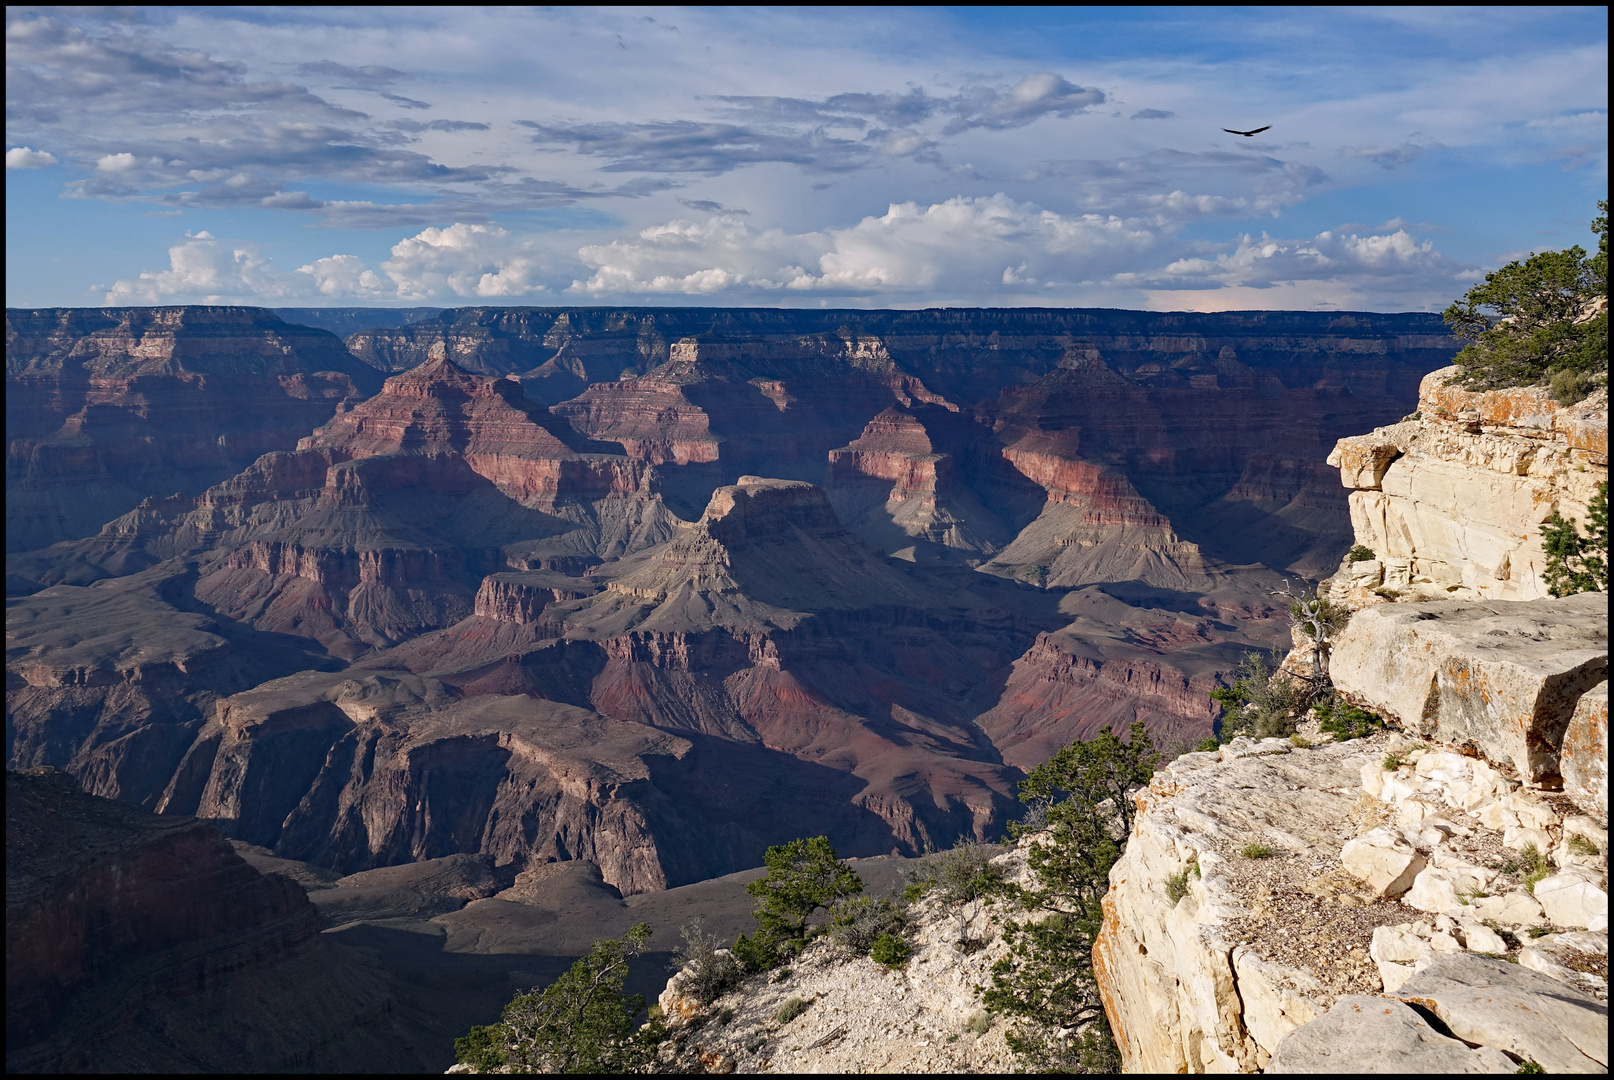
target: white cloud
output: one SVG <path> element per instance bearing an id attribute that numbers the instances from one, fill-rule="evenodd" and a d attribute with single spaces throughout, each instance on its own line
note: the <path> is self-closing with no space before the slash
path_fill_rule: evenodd
<path id="1" fill-rule="evenodd" d="M 144 271 L 135 279 L 118 280 L 106 294 L 106 303 L 115 305 L 152 304 L 181 301 L 212 303 L 251 301 L 259 299 L 282 299 L 302 293 L 271 270 L 268 260 L 252 249 L 222 243 L 205 230 L 174 244 L 169 250 L 170 269 L 163 271 Z"/>
<path id="2" fill-rule="evenodd" d="M 382 264 L 382 269 L 395 281 L 398 298 L 406 300 L 425 300 L 447 295 L 486 297 L 517 297 L 544 291 L 547 287 L 542 279 L 548 261 L 532 242 L 514 240 L 508 231 L 496 225 L 456 223 L 447 228 L 430 227 L 410 238 L 401 241 L 392 247 L 392 258 Z"/>
<path id="3" fill-rule="evenodd" d="M 867 217 L 849 228 L 799 234 L 755 229 L 736 216 L 719 215 L 704 222 L 676 221 L 641 231 L 636 238 L 583 247 L 578 256 L 596 271 L 588 280 L 574 282 L 572 291 L 600 294 L 682 293 L 692 295 L 750 291 L 809 290 L 858 295 L 899 295 L 920 290 L 975 291 L 1100 276 L 1117 269 L 1156 243 L 1153 232 L 1115 216 L 1058 214 L 999 194 L 987 197 L 958 197 L 924 207 L 914 202 L 894 203 L 882 217 Z"/>
<path id="4" fill-rule="evenodd" d="M 96 165 L 97 171 L 108 172 L 121 172 L 133 168 L 136 163 L 136 158 L 132 153 L 123 152 L 115 154 L 108 154 L 99 158 Z"/>
<path id="5" fill-rule="evenodd" d="M 52 154 L 45 151 L 37 151 L 24 145 L 6 150 L 6 169 L 25 169 L 49 167 L 58 164 L 58 159 Z"/>
<path id="6" fill-rule="evenodd" d="M 355 255 L 336 255 L 317 260 L 310 264 L 298 268 L 297 273 L 307 275 L 312 279 L 319 294 L 326 297 L 364 299 L 381 297 L 389 291 L 380 277 Z"/>

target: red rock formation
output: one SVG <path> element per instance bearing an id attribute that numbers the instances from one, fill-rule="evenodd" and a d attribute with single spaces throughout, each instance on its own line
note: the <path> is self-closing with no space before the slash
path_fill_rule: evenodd
<path id="1" fill-rule="evenodd" d="M 151 494 L 194 493 L 242 469 L 264 452 L 287 449 L 342 403 L 357 400 L 374 389 L 376 377 L 326 332 L 290 325 L 257 308 L 188 308 L 7 311 L 7 551 L 26 550 L 89 535 Z"/>

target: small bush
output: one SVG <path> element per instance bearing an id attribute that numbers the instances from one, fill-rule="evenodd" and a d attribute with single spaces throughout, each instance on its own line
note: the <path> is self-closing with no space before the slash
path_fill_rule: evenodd
<path id="1" fill-rule="evenodd" d="M 992 1023 L 992 1016 L 986 1012 L 976 1012 L 970 1016 L 966 1024 L 967 1030 L 978 1036 L 984 1035 L 990 1030 Z"/>
<path id="2" fill-rule="evenodd" d="M 1552 932 L 1550 928 L 1542 926 L 1536 926 L 1528 928 L 1527 933 L 1530 938 L 1535 939 L 1548 935 Z"/>
<path id="3" fill-rule="evenodd" d="M 1203 740 L 1194 747 L 1195 752 L 1212 752 L 1217 751 L 1220 747 L 1220 743 L 1214 735 Z"/>
<path id="4" fill-rule="evenodd" d="M 1244 846 L 1241 853 L 1246 859 L 1263 859 L 1271 856 L 1274 852 L 1269 846 L 1259 843 L 1251 843 Z"/>
<path id="5" fill-rule="evenodd" d="M 805 1012 L 810 1005 L 810 1001 L 793 996 L 788 998 L 775 1013 L 775 1020 L 781 1024 L 788 1024 Z"/>
<path id="6" fill-rule="evenodd" d="M 906 939 L 896 934 L 882 933 L 874 942 L 868 954 L 870 959 L 889 968 L 895 969 L 904 966 L 912 953 L 912 946 Z"/>
<path id="7" fill-rule="evenodd" d="M 1539 851 L 1534 844 L 1527 844 L 1520 853 L 1521 871 L 1525 888 L 1532 893 L 1536 884 L 1552 874 L 1552 867 L 1546 856 Z"/>
<path id="8" fill-rule="evenodd" d="M 1374 560 L 1376 556 L 1372 549 L 1358 543 L 1352 547 L 1347 554 L 1348 561 L 1352 564 L 1359 562 Z"/>
<path id="9" fill-rule="evenodd" d="M 717 937 L 704 933 L 698 920 L 685 926 L 681 932 L 683 946 L 674 956 L 674 961 L 690 973 L 689 992 L 703 1004 L 709 1004 L 743 980 L 744 972 L 740 962 L 729 950 L 719 948 Z"/>
<path id="10" fill-rule="evenodd" d="M 1225 742 L 1240 734 L 1258 738 L 1283 737 L 1293 734 L 1298 716 L 1310 697 L 1311 688 L 1300 681 L 1278 673 L 1283 656 L 1275 651 L 1269 659 L 1253 652 L 1245 654 L 1236 668 L 1233 686 L 1211 691 L 1210 697 L 1222 705 L 1220 741 Z"/>
<path id="11" fill-rule="evenodd" d="M 1531 1060 L 1526 1060 L 1515 1070 L 1515 1074 L 1545 1074 L 1546 1071 L 1543 1066 Z"/>
<path id="12" fill-rule="evenodd" d="M 1309 739 L 1297 733 L 1290 737 L 1291 744 L 1298 748 L 1310 748 L 1313 744 Z"/>
<path id="13" fill-rule="evenodd" d="M 1596 856 L 1601 854 L 1601 849 L 1593 842 L 1581 834 L 1572 834 L 1568 840 L 1567 845 L 1570 852 L 1581 856 Z"/>
<path id="14" fill-rule="evenodd" d="M 1608 591 L 1608 485 L 1604 481 L 1588 505 L 1587 533 L 1583 536 L 1575 519 L 1565 518 L 1555 511 L 1540 528 L 1546 558 L 1543 575 L 1553 596 L 1562 597 L 1589 591 Z"/>
<path id="15" fill-rule="evenodd" d="M 859 955 L 869 955 L 877 940 L 884 936 L 901 933 L 906 925 L 906 915 L 900 907 L 889 900 L 858 897 L 839 902 L 833 909 L 828 934 L 833 941 Z"/>
<path id="16" fill-rule="evenodd" d="M 1368 736 L 1384 728 L 1384 722 L 1380 716 L 1351 704 L 1336 694 L 1313 708 L 1313 714 L 1318 717 L 1320 731 L 1333 736 L 1335 740 L 1341 742 Z"/>
<path id="17" fill-rule="evenodd" d="M 933 892 L 945 905 L 958 906 L 994 895 L 1002 891 L 1003 877 L 1001 870 L 990 863 L 997 852 L 994 847 L 979 843 L 971 838 L 963 838 L 947 851 L 928 853 L 904 868 L 902 875 L 907 884 L 904 896 L 908 896 L 917 888 L 917 896 Z M 1034 803 L 1020 824 L 1022 828 L 1033 831 L 1031 819 L 1040 809 L 1042 822 L 1046 825 L 1048 803 Z"/>
<path id="18" fill-rule="evenodd" d="M 1165 882 L 1166 894 L 1173 907 L 1188 894 L 1190 869 L 1186 867 L 1184 869 L 1167 877 Z"/>

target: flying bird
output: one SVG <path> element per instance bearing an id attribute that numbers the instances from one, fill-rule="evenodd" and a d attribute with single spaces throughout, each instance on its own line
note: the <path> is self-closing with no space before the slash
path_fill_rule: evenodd
<path id="1" fill-rule="evenodd" d="M 1269 129 L 1270 125 L 1261 127 L 1247 131 L 1239 131 L 1232 129 L 1222 129 L 1225 131 L 1232 134 L 1248 137 L 1252 137 Z"/>

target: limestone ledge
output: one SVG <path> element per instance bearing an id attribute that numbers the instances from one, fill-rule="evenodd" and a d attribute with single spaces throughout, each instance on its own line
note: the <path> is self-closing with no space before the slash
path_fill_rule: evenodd
<path id="1" fill-rule="evenodd" d="M 1606 829 L 1563 797 L 1525 788 L 1484 761 L 1399 734 L 1300 748 L 1286 740 L 1235 740 L 1216 753 L 1188 754 L 1162 769 L 1138 799 L 1140 815 L 1123 859 L 1112 872 L 1104 923 L 1093 957 L 1106 1007 L 1128 1072 L 1316 1071 L 1295 1062 L 1315 1038 L 1291 1033 L 1344 1024 L 1417 1025 L 1393 1007 L 1396 994 L 1443 960 L 1455 956 L 1500 956 L 1593 1011 L 1607 998 Z M 1445 1071 L 1473 1048 L 1490 1046 L 1503 1056 L 1473 1057 L 1489 1071 L 1520 1055 L 1515 1032 L 1490 1033 L 1465 1042 L 1421 1029 L 1408 1044 L 1431 1056 L 1407 1071 Z M 1607 1036 L 1600 1057 L 1558 1047 L 1555 1060 L 1566 1071 L 1603 1071 Z M 1524 848 L 1531 846 L 1548 858 L 1547 876 L 1532 877 Z"/>
<path id="2" fill-rule="evenodd" d="M 1529 600 L 1547 596 L 1540 527 L 1554 512 L 1585 522 L 1587 504 L 1607 477 L 1607 394 L 1602 390 L 1574 406 L 1560 407 L 1543 387 L 1478 392 L 1444 385 L 1457 369 L 1445 367 L 1423 378 L 1417 418 L 1340 440 L 1328 458 L 1347 488 L 1356 541 L 1374 552 L 1373 560 L 1344 565 L 1332 584 L 1339 600 L 1351 589 L 1379 589 L 1408 598 L 1476 598 Z"/>

